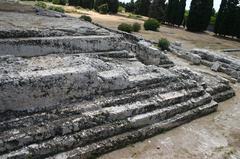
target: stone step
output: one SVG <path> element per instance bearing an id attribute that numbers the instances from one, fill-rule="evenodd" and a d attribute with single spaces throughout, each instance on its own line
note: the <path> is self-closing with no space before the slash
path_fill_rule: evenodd
<path id="1" fill-rule="evenodd" d="M 222 102 L 231 98 L 236 95 L 235 94 L 235 93 L 233 89 L 228 89 L 230 90 L 223 91 L 212 95 L 214 101 L 218 102 Z"/>
<path id="2" fill-rule="evenodd" d="M 122 50 L 121 45 L 118 44 L 120 44 L 122 39 L 121 40 L 120 36 L 114 35 L 116 36 L 75 36 L 53 37 L 39 37 L 29 38 L 7 39 L 0 39 L 0 56 L 5 55 L 23 56 L 26 57 L 38 56 L 52 54 L 82 52 L 80 53 L 94 52 L 105 51 Z"/>
<path id="3" fill-rule="evenodd" d="M 42 112 L 34 114 L 28 114 L 21 116 L 14 116 L 14 114 L 8 115 L 10 117 L 6 120 L 6 113 L 2 114 L 0 125 L 0 132 L 7 130 L 9 130 L 20 127 L 28 127 L 32 125 L 41 125 L 41 123 L 47 122 L 59 119 L 81 114 L 87 111 L 97 110 L 106 107 L 118 105 L 123 105 L 129 103 L 133 103 L 139 101 L 144 100 L 156 95 L 157 93 L 161 93 L 173 91 L 177 91 L 183 89 L 191 89 L 197 87 L 196 82 L 191 80 L 187 80 L 184 82 L 178 82 L 180 83 L 172 82 L 169 83 L 169 81 L 160 83 L 152 84 L 145 87 L 136 87 L 132 89 L 128 90 L 123 90 L 119 95 L 115 94 L 104 96 L 99 97 L 92 101 L 88 101 L 71 104 L 59 109 L 50 111 L 46 113 L 47 112 Z M 167 88 L 165 86 L 168 84 Z"/>
<path id="4" fill-rule="evenodd" d="M 208 94 L 203 95 L 205 96 L 195 98 L 191 98 L 184 102 L 164 108 L 159 108 L 152 112 L 140 115 L 137 115 L 133 117 L 122 119 L 124 120 L 118 120 L 112 123 L 99 126 L 77 132 L 73 134 L 53 138 L 53 139 L 45 141 L 39 144 L 33 144 L 11 153 L 6 155 L 15 158 L 42 158 L 48 156 L 50 154 L 62 152 L 71 149 L 81 146 L 107 138 L 118 134 L 123 133 L 132 129 L 136 129 L 170 118 L 175 115 L 206 104 L 211 102 L 211 96 Z M 112 118 L 109 119 L 112 120 Z"/>
<path id="5" fill-rule="evenodd" d="M 126 71 L 117 69 L 99 72 L 93 67 L 86 65 L 62 68 L 58 68 L 28 72 L 19 72 L 18 74 L 3 76 L 0 79 L 0 112 L 4 112 L 8 110 L 17 111 L 22 111 L 35 112 L 40 111 L 43 109 L 51 109 L 63 103 L 78 99 L 92 99 L 95 95 L 99 95 L 111 92 L 115 92 L 136 87 L 144 87 L 156 83 L 161 83 L 168 80 L 169 82 L 178 80 L 176 75 L 172 74 L 167 71 L 160 73 L 156 72 L 134 75 L 128 75 Z"/>
<path id="6" fill-rule="evenodd" d="M 129 104 L 130 105 L 119 107 L 109 107 L 105 109 L 102 109 L 95 111 L 86 112 L 79 115 L 71 116 L 67 118 L 63 118 L 56 120 L 48 122 L 44 122 L 42 126 L 38 126 L 32 125 L 28 127 L 6 131 L 1 134 L 0 138 L 6 145 L 6 150 L 11 150 L 25 145 L 44 140 L 51 138 L 58 135 L 63 135 L 68 134 L 84 129 L 88 128 L 107 123 L 110 121 L 113 121 L 130 117 L 133 115 L 139 114 L 156 109 L 161 105 L 162 108 L 168 106 L 187 100 L 192 97 L 196 97 L 204 95 L 204 91 L 201 87 L 199 88 L 194 88 L 188 91 L 184 90 L 176 92 L 171 92 L 159 94 L 156 94 L 156 96 L 145 101 L 146 104 L 142 104 L 138 102 Z M 159 102 L 153 104 L 154 99 Z"/>
<path id="7" fill-rule="evenodd" d="M 97 55 L 103 57 L 119 58 L 135 58 L 135 54 L 130 52 L 126 50 L 119 50 L 121 51 L 116 51 L 102 52 L 98 52 L 86 53 L 84 54 L 91 55 Z"/>
<path id="8" fill-rule="evenodd" d="M 173 117 L 163 121 L 135 130 L 106 139 L 92 144 L 87 145 L 83 147 L 79 147 L 69 151 L 61 153 L 58 154 L 48 158 L 49 159 L 78 159 L 93 158 L 102 154 L 125 146 L 132 143 L 143 140 L 159 133 L 166 131 L 197 118 L 208 114 L 213 112 L 216 111 L 217 107 L 217 103 L 213 101 L 210 103 L 205 105 L 185 112 L 181 114 L 176 115 Z M 4 159 L 7 157 L 3 158 Z"/>

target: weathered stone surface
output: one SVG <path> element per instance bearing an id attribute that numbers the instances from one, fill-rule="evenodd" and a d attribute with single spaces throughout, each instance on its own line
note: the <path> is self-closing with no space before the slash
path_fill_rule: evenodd
<path id="1" fill-rule="evenodd" d="M 202 64 L 207 66 L 211 68 L 213 71 L 222 72 L 234 78 L 239 82 L 240 76 L 239 77 L 240 65 L 240 60 L 236 58 L 231 57 L 219 52 L 215 52 L 204 49 L 197 49 L 187 50 L 175 44 L 171 44 L 171 48 L 170 46 L 171 51 L 179 57 L 183 58 L 196 64 Z"/>
<path id="2" fill-rule="evenodd" d="M 219 76 L 215 76 L 211 74 L 204 72 L 195 72 L 191 71 L 187 68 L 180 68 L 176 67 L 171 69 L 176 73 L 179 74 L 184 78 L 189 78 L 193 80 L 195 80 L 200 83 L 205 87 L 207 92 L 212 95 L 213 99 L 218 102 L 221 102 L 226 100 L 236 95 L 235 94 L 234 90 L 231 87 L 228 80 L 224 79 L 223 78 Z"/>
<path id="3" fill-rule="evenodd" d="M 45 29 L 54 28 L 49 32 L 54 33 L 50 38 L 48 33 L 44 37 L 42 32 L 26 31 L 4 33 L 4 39 L 0 39 L 0 66 L 0 159 L 15 158 L 91 158 L 121 147 L 144 139 L 166 130 L 170 129 L 217 110 L 217 102 L 231 97 L 235 94 L 226 80 L 205 74 L 177 67 L 168 69 L 162 68 L 173 66 L 173 64 L 164 53 L 155 48 L 151 43 L 130 34 L 114 31 L 81 21 L 77 22 L 69 17 L 54 18 L 55 22 L 46 22 Z M 70 21 L 66 28 L 61 25 L 62 19 Z M 197 54 L 191 60 L 198 64 L 200 59 Z M 19 29 L 23 23 L 19 22 L 18 26 L 10 29 Z M 55 37 L 55 33 L 60 33 L 61 37 Z M 41 17 L 31 15 L 30 19 Z M 29 26 L 33 26 L 32 22 L 27 22 Z M 90 30 L 91 34 L 84 36 Z M 8 25 L 4 23 L 3 28 Z M 14 18 L 8 15 L 9 19 Z M 47 17 L 43 22 L 51 17 Z"/>
<path id="4" fill-rule="evenodd" d="M 215 71 L 219 71 L 221 67 L 221 64 L 219 62 L 215 62 L 215 64 L 214 62 L 211 68 L 211 70 Z"/>

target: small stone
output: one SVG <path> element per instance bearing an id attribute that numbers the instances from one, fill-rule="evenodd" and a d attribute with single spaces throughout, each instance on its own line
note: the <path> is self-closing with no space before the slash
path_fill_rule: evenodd
<path id="1" fill-rule="evenodd" d="M 219 71 L 219 70 L 221 66 L 222 65 L 218 62 L 214 62 L 214 63 L 211 68 L 211 70 L 216 71 L 216 72 Z"/>

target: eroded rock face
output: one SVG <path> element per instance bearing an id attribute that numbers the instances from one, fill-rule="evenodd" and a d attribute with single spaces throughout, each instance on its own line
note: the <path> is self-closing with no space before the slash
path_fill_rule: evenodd
<path id="1" fill-rule="evenodd" d="M 91 158 L 146 138 L 170 129 L 217 110 L 217 101 L 231 97 L 234 93 L 228 83 L 222 79 L 201 73 L 196 73 L 186 69 L 176 67 L 168 69 L 162 67 L 172 67 L 173 64 L 164 53 L 153 47 L 151 43 L 140 40 L 132 35 L 113 31 L 80 21 L 79 28 L 84 32 L 90 27 L 99 30 L 90 35 L 74 35 L 65 36 L 65 30 L 61 37 L 26 37 L 18 39 L 0 39 L 0 77 L 0 159 L 15 158 Z M 42 24 L 46 26 L 61 25 L 61 18 L 56 18 L 56 24 Z M 73 27 L 69 27 L 70 31 L 78 26 L 75 21 Z M 101 36 L 98 32 L 106 34 Z M 82 26 L 87 27 L 82 30 Z M 52 29 L 55 31 L 60 29 Z"/>
<path id="2" fill-rule="evenodd" d="M 191 51 L 191 52 L 198 55 L 202 57 L 203 64 L 207 63 L 207 65 L 211 67 L 214 71 L 217 71 L 225 73 L 233 78 L 237 79 L 238 82 L 240 79 L 240 60 L 233 58 L 229 56 L 227 56 L 222 53 L 217 53 L 202 49 L 195 49 Z"/>
<path id="3" fill-rule="evenodd" d="M 173 67 L 175 68 L 171 68 L 175 73 L 180 75 L 184 78 L 189 78 L 195 80 L 200 83 L 205 88 L 208 93 L 212 95 L 214 101 L 215 100 L 217 102 L 221 102 L 233 97 L 235 94 L 234 90 L 231 87 L 228 80 L 225 79 L 219 76 L 214 75 L 204 72 L 199 72 L 201 71 L 196 72 L 189 70 L 191 69 L 185 68 Z"/>

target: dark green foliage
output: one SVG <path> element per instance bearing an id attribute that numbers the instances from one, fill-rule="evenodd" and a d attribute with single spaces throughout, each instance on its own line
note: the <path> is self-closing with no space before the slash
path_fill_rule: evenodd
<path id="1" fill-rule="evenodd" d="M 50 10 L 52 10 L 58 12 L 64 13 L 64 8 L 62 7 L 55 6 L 51 6 L 47 8 Z"/>
<path id="2" fill-rule="evenodd" d="M 157 30 L 160 26 L 160 24 L 158 20 L 151 18 L 149 19 L 144 22 L 144 26 L 145 30 L 148 30 L 157 31 Z"/>
<path id="3" fill-rule="evenodd" d="M 135 5 L 134 0 L 130 0 L 132 1 L 128 3 L 127 2 L 125 6 L 126 12 L 134 12 L 135 8 Z"/>
<path id="4" fill-rule="evenodd" d="M 159 48 L 164 51 L 165 50 L 169 50 L 170 43 L 167 39 L 163 38 L 159 40 L 158 45 Z"/>
<path id="5" fill-rule="evenodd" d="M 134 23 L 132 26 L 133 33 L 134 32 L 139 32 L 141 29 L 141 25 L 138 23 Z"/>
<path id="6" fill-rule="evenodd" d="M 89 9 L 93 9 L 94 4 L 94 0 L 81 0 L 79 6 L 81 6 L 83 8 Z"/>
<path id="7" fill-rule="evenodd" d="M 81 2 L 81 0 L 68 0 L 69 5 L 72 6 L 80 6 Z"/>
<path id="8" fill-rule="evenodd" d="M 210 25 L 213 25 L 214 26 L 216 22 L 216 16 L 211 16 L 210 21 Z"/>
<path id="9" fill-rule="evenodd" d="M 93 9 L 94 5 L 94 0 L 68 0 L 69 5 L 74 6 L 81 6 L 83 8 L 89 9 Z"/>
<path id="10" fill-rule="evenodd" d="M 169 0 L 169 1 L 166 13 L 166 22 L 167 22 L 173 25 L 177 25 L 179 26 L 183 24 L 184 14 L 185 12 L 186 0 Z"/>
<path id="11" fill-rule="evenodd" d="M 110 11 L 109 10 L 108 4 L 103 4 L 98 7 L 98 12 L 102 14 L 106 14 Z"/>
<path id="12" fill-rule="evenodd" d="M 52 3 L 55 4 L 66 5 L 67 1 L 68 0 L 52 0 Z"/>
<path id="13" fill-rule="evenodd" d="M 210 19 L 212 12 L 213 4 L 213 0 L 192 0 L 190 9 L 187 24 L 187 29 L 190 31 L 196 32 L 200 32 L 206 30 L 207 26 L 209 25 Z"/>
<path id="14" fill-rule="evenodd" d="M 237 38 L 239 35 L 240 17 L 240 13 L 239 11 L 240 7 L 238 6 L 239 2 L 239 0 L 222 0 L 219 11 L 217 17 L 214 32 L 215 30 L 215 33 L 222 35 L 236 36 Z"/>
<path id="15" fill-rule="evenodd" d="M 186 4 L 186 0 L 180 0 L 178 6 L 177 13 L 177 17 L 175 23 L 175 24 L 179 26 L 183 23 L 185 11 Z"/>
<path id="16" fill-rule="evenodd" d="M 165 2 L 166 4 L 166 0 L 153 0 L 153 1 L 149 8 L 149 17 L 154 18 L 160 21 L 165 21 L 165 16 L 166 6 Z"/>
<path id="17" fill-rule="evenodd" d="M 118 12 L 122 13 L 125 12 L 125 8 L 123 6 L 119 6 L 118 8 Z"/>
<path id="18" fill-rule="evenodd" d="M 47 8 L 47 5 L 43 2 L 38 2 L 34 5 L 41 8 Z"/>
<path id="19" fill-rule="evenodd" d="M 150 0 L 137 0 L 135 4 L 135 13 L 140 15 L 147 16 L 148 16 L 149 11 L 149 7 L 151 3 Z"/>
<path id="20" fill-rule="evenodd" d="M 177 11 L 178 11 L 179 0 L 169 0 L 168 2 L 166 14 L 166 20 L 168 23 L 175 24 L 177 19 L 177 13 L 178 15 Z"/>
<path id="21" fill-rule="evenodd" d="M 95 10 L 103 14 L 109 13 L 116 14 L 118 10 L 119 2 L 118 0 L 95 0 L 94 7 Z M 99 10 L 100 7 L 102 11 Z M 107 11 L 107 12 L 104 11 L 108 10 Z"/>
<path id="22" fill-rule="evenodd" d="M 126 32 L 131 33 L 132 31 L 133 30 L 131 25 L 130 24 L 122 23 L 118 26 L 118 30 L 120 30 Z"/>
<path id="23" fill-rule="evenodd" d="M 94 7 L 95 10 L 98 11 L 98 7 L 104 4 L 107 4 L 107 0 L 95 0 Z"/>
<path id="24" fill-rule="evenodd" d="M 91 17 L 86 15 L 83 15 L 79 18 L 82 20 L 89 21 L 87 22 L 92 22 L 92 18 Z"/>
<path id="25" fill-rule="evenodd" d="M 110 13 L 115 14 L 118 12 L 119 2 L 118 0 L 108 0 L 108 4 L 109 10 Z"/>

